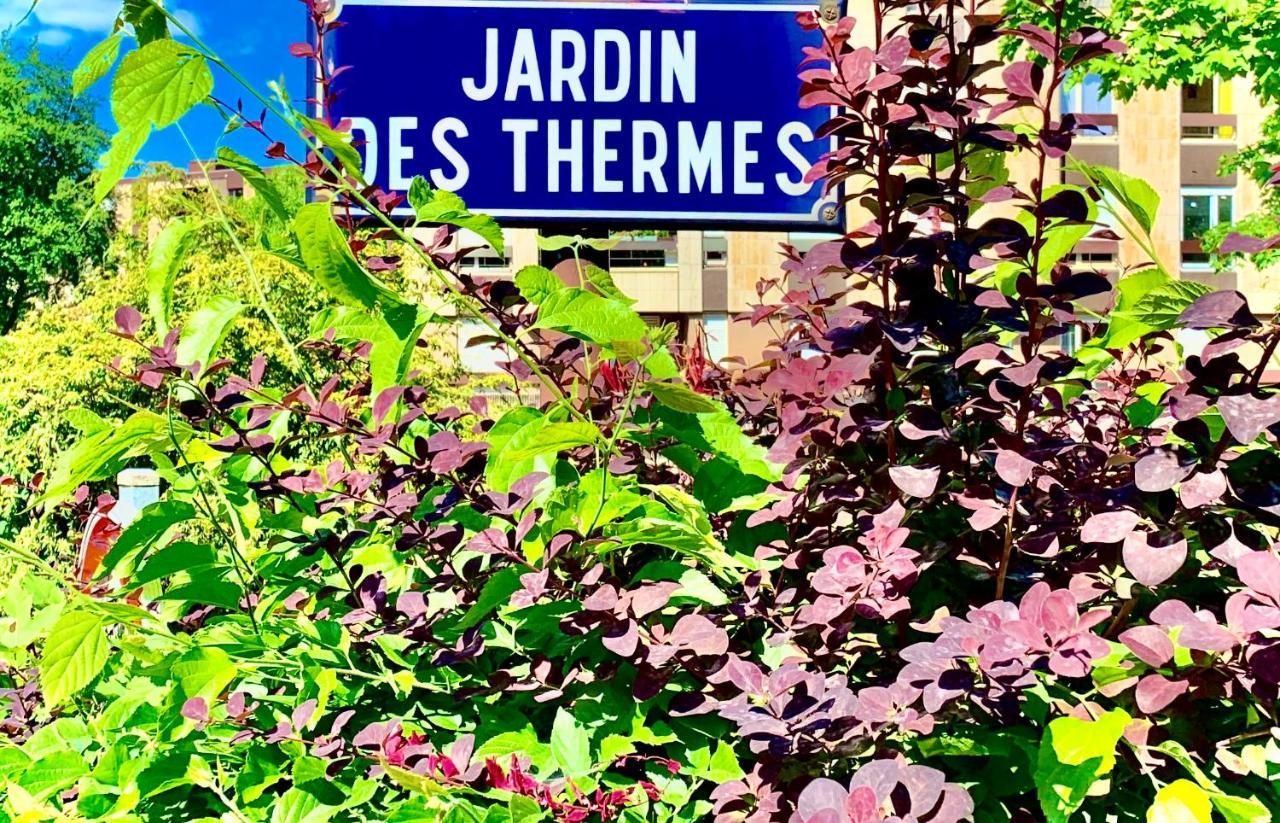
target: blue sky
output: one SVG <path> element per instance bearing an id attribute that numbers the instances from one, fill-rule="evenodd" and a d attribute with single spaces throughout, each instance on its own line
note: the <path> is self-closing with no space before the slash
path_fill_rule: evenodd
<path id="1" fill-rule="evenodd" d="M 306 72 L 302 62 L 287 53 L 289 44 L 306 38 L 305 8 L 299 0 L 168 0 L 168 5 L 201 39 L 264 91 L 269 80 L 284 78 L 296 100 Z M 39 0 L 26 22 L 11 34 L 18 43 L 37 41 L 45 60 L 73 68 L 87 51 L 109 33 L 121 0 Z M 198 110 L 183 120 L 182 127 L 202 157 L 212 157 L 223 132 L 223 120 L 211 110 Z M 193 155 L 177 128 L 170 128 L 155 134 L 141 155 L 144 161 L 165 161 L 184 167 Z M 31 9 L 31 0 L 0 0 L 0 31 L 12 28 Z M 99 119 L 109 135 L 115 127 L 107 103 L 108 86 L 105 80 L 90 92 L 100 101 Z M 255 135 L 242 135 L 229 143 L 255 159 L 262 159 L 263 140 Z M 215 95 L 230 102 L 244 96 L 229 78 L 216 72 Z M 246 110 L 256 116 L 258 111 L 245 102 Z"/>

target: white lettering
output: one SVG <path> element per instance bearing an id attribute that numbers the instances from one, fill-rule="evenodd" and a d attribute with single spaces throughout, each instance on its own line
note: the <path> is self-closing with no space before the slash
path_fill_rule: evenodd
<path id="1" fill-rule="evenodd" d="M 538 121 L 533 119 L 502 119 L 502 131 L 513 134 L 513 191 L 522 193 L 527 191 L 527 135 L 538 131 Z"/>
<path id="2" fill-rule="evenodd" d="M 497 90 L 498 82 L 498 29 L 489 27 L 486 31 L 486 44 L 485 48 L 486 60 L 485 84 L 481 87 L 474 78 L 462 78 L 462 86 L 465 94 L 472 100 L 483 101 L 490 99 Z"/>
<path id="3" fill-rule="evenodd" d="M 508 102 L 517 100 L 520 88 L 528 88 L 531 101 L 542 102 L 544 98 L 540 71 L 534 43 L 533 33 L 531 29 L 522 28 L 517 31 L 504 97 Z"/>
<path id="4" fill-rule="evenodd" d="M 432 131 L 432 141 L 436 149 L 453 167 L 454 173 L 448 176 L 441 167 L 430 170 L 430 178 L 436 187 L 453 191 L 457 191 L 463 188 L 469 180 L 469 164 L 454 146 L 448 141 L 448 135 L 455 135 L 459 138 L 466 138 L 469 133 L 467 127 L 460 119 L 453 117 L 446 117 L 437 122 Z"/>
<path id="5" fill-rule="evenodd" d="M 559 169 L 562 164 L 568 163 L 570 167 L 570 192 L 581 192 L 583 188 L 583 119 L 570 120 L 570 134 L 568 147 L 560 145 L 560 120 L 553 119 L 548 122 L 548 150 L 547 159 L 548 179 L 547 184 L 549 192 L 555 193 L 560 191 Z"/>
<path id="6" fill-rule="evenodd" d="M 677 156 L 679 192 L 683 194 L 692 192 L 691 177 L 695 177 L 698 190 L 705 190 L 710 177 L 710 193 L 720 194 L 723 190 L 723 171 L 721 163 L 722 149 L 722 125 L 720 121 L 709 121 L 703 139 L 700 145 L 693 124 L 688 121 L 680 121 L 678 125 Z"/>
<path id="7" fill-rule="evenodd" d="M 665 103 L 674 102 L 674 87 L 678 82 L 683 103 L 696 103 L 696 31 L 683 31 L 683 48 L 677 40 L 677 32 L 665 30 L 662 34 L 662 56 L 661 101 Z"/>
<path id="8" fill-rule="evenodd" d="M 734 172 L 733 193 L 738 194 L 764 194 L 764 186 L 762 182 L 749 180 L 748 176 L 750 167 L 758 164 L 759 152 L 748 148 L 748 139 L 750 135 L 763 133 L 763 123 L 759 121 L 740 121 L 734 123 Z"/>
<path id="9" fill-rule="evenodd" d="M 600 29 L 595 31 L 593 60 L 594 64 L 594 102 L 620 102 L 628 95 L 630 87 L 631 63 L 630 42 L 625 33 L 615 29 Z M 609 61 L 607 55 L 610 43 L 616 49 L 618 74 L 616 86 L 609 88 L 607 72 Z"/>
<path id="10" fill-rule="evenodd" d="M 800 138 L 802 142 L 811 142 L 814 138 L 814 134 L 806 124 L 799 122 L 789 122 L 779 131 L 777 140 L 778 148 L 800 174 L 795 179 L 782 172 L 777 173 L 775 177 L 778 187 L 789 196 L 802 196 L 812 188 L 813 184 L 805 182 L 804 178 L 811 165 L 795 144 L 796 138 Z"/>
<path id="11" fill-rule="evenodd" d="M 414 147 L 404 144 L 404 132 L 418 129 L 418 117 L 390 117 L 389 122 L 389 144 L 388 151 L 389 173 L 389 188 L 393 191 L 407 191 L 411 182 L 411 177 L 404 175 L 403 163 L 414 158 Z"/>
<path id="12" fill-rule="evenodd" d="M 615 119 L 593 121 L 593 191 L 601 193 L 618 193 L 624 190 L 622 181 L 608 178 L 609 165 L 617 161 L 618 151 L 608 145 L 609 135 L 622 131 L 622 121 Z"/>
<path id="13" fill-rule="evenodd" d="M 550 101 L 557 102 L 564 100 L 564 88 L 568 87 L 573 101 L 584 102 L 586 97 L 581 78 L 585 68 L 586 54 L 586 41 L 578 31 L 562 29 L 552 29 L 551 37 Z M 573 54 L 572 62 L 565 64 L 565 46 L 571 47 Z"/>
<path id="14" fill-rule="evenodd" d="M 644 193 L 646 189 L 646 176 L 652 181 L 654 192 L 667 193 L 667 184 L 662 170 L 668 155 L 666 130 L 657 121 L 641 120 L 633 122 L 632 145 L 632 158 L 633 174 L 632 187 L 635 193 Z M 645 151 L 646 137 L 654 137 L 654 152 L 650 155 Z"/>

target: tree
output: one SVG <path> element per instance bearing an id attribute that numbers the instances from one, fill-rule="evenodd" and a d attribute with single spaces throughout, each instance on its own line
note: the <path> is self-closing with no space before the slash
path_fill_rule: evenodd
<path id="1" fill-rule="evenodd" d="M 11 331 L 26 308 L 56 285 L 75 282 L 85 267 L 101 260 L 107 245 L 108 212 L 94 208 L 87 184 L 106 139 L 94 120 L 94 101 L 74 95 L 69 74 L 42 61 L 34 47 L 23 57 L 11 41 L 0 42 L 0 334 Z"/>

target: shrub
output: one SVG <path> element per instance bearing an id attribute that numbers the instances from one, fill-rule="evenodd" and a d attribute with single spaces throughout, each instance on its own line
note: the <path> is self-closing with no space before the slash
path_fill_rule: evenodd
<path id="1" fill-rule="evenodd" d="M 310 123 L 307 169 L 338 204 L 365 208 L 369 221 L 355 224 L 320 202 L 293 217 L 291 256 L 370 333 L 373 346 L 330 337 L 310 343 L 337 371 L 325 384 L 275 382 L 263 367 L 182 359 L 182 334 L 152 340 L 136 308 L 117 312 L 117 334 L 144 352 L 130 379 L 154 396 L 153 408 L 78 445 L 50 496 L 102 478 L 128 456 L 149 454 L 168 480 L 168 492 L 121 535 L 90 595 L 57 587 L 59 571 L 11 547 L 30 571 L 8 591 L 11 746 L 0 750 L 12 814 L 64 807 L 93 818 L 202 819 L 929 821 L 1046 819 L 1267 820 L 1280 803 L 1275 789 L 1280 560 L 1275 551 L 1278 403 L 1266 376 L 1280 329 L 1254 319 L 1241 296 L 1175 281 L 1154 262 L 1111 284 L 1064 261 L 1076 242 L 1094 232 L 1104 192 L 1140 241 L 1155 206 L 1149 186 L 1109 170 L 1081 168 L 1088 186 L 1051 184 L 1078 124 L 1050 113 L 1065 72 L 1120 45 L 1095 31 L 1003 26 L 983 5 L 878 3 L 873 47 L 851 45 L 852 19 L 827 27 L 806 63 L 804 104 L 841 107 L 827 129 L 842 141 L 812 174 L 868 208 L 871 222 L 789 261 L 753 316 L 781 331 L 766 367 L 731 375 L 672 358 L 670 329 L 649 330 L 605 273 L 589 269 L 580 288 L 532 266 L 506 284 L 460 279 L 448 240 L 460 222 L 499 243 L 491 222 L 417 181 L 408 199 L 423 222 L 447 222 L 425 241 L 388 217 L 401 198 L 360 187 L 358 161 L 328 124 Z M 546 393 L 542 407 L 428 411 L 429 392 L 403 377 L 423 313 L 374 274 L 399 264 L 365 242 L 375 235 L 427 267 L 510 355 L 512 375 Z M 1024 39 L 1036 62 L 992 63 L 985 56 L 1001 35 Z M 1000 157 L 1027 153 L 1039 175 L 1025 188 L 1007 180 Z M 1055 344 L 1072 327 L 1089 335 L 1075 355 Z M 1186 353 L 1182 329 L 1206 333 L 1210 343 Z M 1084 301 L 1111 301 L 1104 317 L 1082 310 Z"/>

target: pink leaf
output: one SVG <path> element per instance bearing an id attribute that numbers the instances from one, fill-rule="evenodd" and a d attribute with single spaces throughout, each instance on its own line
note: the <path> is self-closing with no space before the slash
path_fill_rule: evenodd
<path id="1" fill-rule="evenodd" d="M 1154 667 L 1162 667 L 1174 656 L 1174 646 L 1166 631 L 1158 626 L 1139 626 L 1127 630 L 1119 635 L 1119 640 L 1142 661 Z"/>
<path id="2" fill-rule="evenodd" d="M 895 466 L 889 469 L 890 476 L 894 484 L 904 493 L 913 497 L 922 498 L 927 498 L 933 495 L 936 489 L 940 475 L 940 469 L 936 467 Z"/>
<path id="3" fill-rule="evenodd" d="M 997 473 L 1003 481 L 1014 487 L 1020 487 L 1026 484 L 1037 464 L 1014 451 L 1003 449 L 996 455 L 995 468 Z"/>
<path id="4" fill-rule="evenodd" d="M 1184 680 L 1172 681 L 1158 674 L 1150 674 L 1143 678 L 1139 683 L 1135 692 L 1135 698 L 1138 708 L 1144 713 L 1149 714 L 1159 712 L 1187 691 L 1190 685 Z"/>
<path id="5" fill-rule="evenodd" d="M 1217 402 L 1217 407 L 1232 436 L 1241 443 L 1247 445 L 1255 441 L 1262 432 L 1280 421 L 1280 395 L 1273 394 L 1265 398 L 1259 398 L 1252 395 L 1236 395 L 1221 397 Z"/>
<path id="6" fill-rule="evenodd" d="M 1096 514 L 1088 519 L 1081 530 L 1081 540 L 1088 543 L 1104 543 L 1108 544 L 1117 543 L 1125 540 L 1141 520 L 1140 516 L 1128 509 Z"/>
<path id="7" fill-rule="evenodd" d="M 1191 509 L 1218 503 L 1227 490 L 1227 482 L 1224 474 L 1219 470 L 1205 473 L 1198 473 L 1183 481 L 1179 488 L 1179 495 L 1182 503 L 1186 508 Z"/>
<path id="8" fill-rule="evenodd" d="M 1171 489 L 1192 471 L 1192 465 L 1184 466 L 1175 452 L 1165 449 L 1159 449 L 1139 459 L 1134 468 L 1135 483 L 1140 490 L 1155 493 Z"/>
<path id="9" fill-rule="evenodd" d="M 1148 541 L 1148 534 L 1141 532 L 1133 532 L 1126 537 L 1122 552 L 1124 565 L 1139 583 L 1150 588 L 1154 588 L 1174 575 L 1186 561 L 1188 550 L 1188 545 L 1185 539 L 1166 546 L 1152 546 Z"/>

